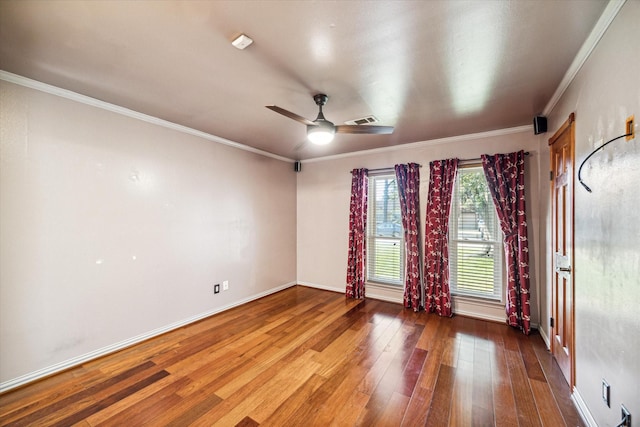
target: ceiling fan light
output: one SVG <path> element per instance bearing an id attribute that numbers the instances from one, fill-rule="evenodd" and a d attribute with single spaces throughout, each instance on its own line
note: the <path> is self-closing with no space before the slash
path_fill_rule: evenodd
<path id="1" fill-rule="evenodd" d="M 308 126 L 307 135 L 310 142 L 317 145 L 325 145 L 330 143 L 334 138 L 335 132 L 335 128 L 331 125 L 327 126 L 320 125 L 316 126 Z"/>

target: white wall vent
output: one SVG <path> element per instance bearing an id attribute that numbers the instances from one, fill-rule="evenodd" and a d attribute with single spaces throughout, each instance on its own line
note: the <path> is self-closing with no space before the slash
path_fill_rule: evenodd
<path id="1" fill-rule="evenodd" d="M 367 125 L 379 122 L 379 120 L 374 116 L 367 116 L 367 117 L 346 121 L 345 124 L 350 125 Z"/>

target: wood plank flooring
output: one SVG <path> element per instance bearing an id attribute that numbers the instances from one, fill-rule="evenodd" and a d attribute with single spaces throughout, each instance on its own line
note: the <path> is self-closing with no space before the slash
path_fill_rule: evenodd
<path id="1" fill-rule="evenodd" d="M 583 426 L 571 401 L 569 388 L 539 335 L 526 336 L 504 325 L 461 317 L 447 318 L 403 309 L 400 305 L 373 300 L 348 300 L 341 294 L 297 286 L 214 316 L 73 369 L 0 396 L 0 425 L 76 426 L 520 426 Z"/>

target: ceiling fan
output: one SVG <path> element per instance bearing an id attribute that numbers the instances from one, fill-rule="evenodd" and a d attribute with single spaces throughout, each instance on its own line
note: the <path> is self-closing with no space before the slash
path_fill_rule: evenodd
<path id="1" fill-rule="evenodd" d="M 333 140 L 335 133 L 366 134 L 389 134 L 393 133 L 394 127 L 390 126 L 354 125 L 335 125 L 331 122 L 325 119 L 322 108 L 328 101 L 328 96 L 325 94 L 317 94 L 312 97 L 319 108 L 319 112 L 317 118 L 313 121 L 307 119 L 294 113 L 274 105 L 265 107 L 271 110 L 301 123 L 307 125 L 307 137 L 313 143 L 319 145 L 324 145 L 329 143 Z"/>

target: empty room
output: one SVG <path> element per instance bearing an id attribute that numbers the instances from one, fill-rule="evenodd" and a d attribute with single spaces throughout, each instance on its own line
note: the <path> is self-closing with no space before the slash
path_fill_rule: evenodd
<path id="1" fill-rule="evenodd" d="M 545 426 L 630 427 L 640 421 L 640 194 L 640 140 L 640 0 L 228 1 L 0 0 L 0 426 Z"/>

